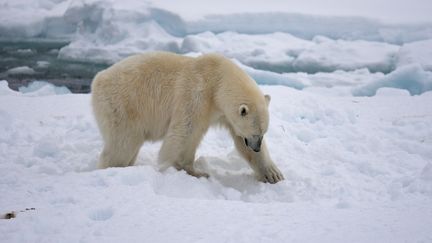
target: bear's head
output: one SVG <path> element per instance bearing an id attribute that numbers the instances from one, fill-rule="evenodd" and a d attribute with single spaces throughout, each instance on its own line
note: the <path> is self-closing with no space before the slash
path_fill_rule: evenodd
<path id="1" fill-rule="evenodd" d="M 270 100 L 270 96 L 263 94 L 253 79 L 232 61 L 219 55 L 210 54 L 201 56 L 201 62 L 211 68 L 205 73 L 210 73 L 214 80 L 216 91 L 214 98 L 217 106 L 231 126 L 233 134 L 242 138 L 246 146 L 256 152 L 260 152 L 263 135 L 267 132 L 269 121 L 269 116 L 268 107 Z"/>
<path id="2" fill-rule="evenodd" d="M 237 105 L 226 115 L 231 124 L 234 133 L 243 139 L 246 146 L 256 152 L 260 152 L 262 140 L 264 135 L 267 131 L 269 122 L 269 116 L 268 107 L 270 100 L 270 95 L 263 95 L 259 98 L 255 98 L 254 100 L 244 101 Z"/>

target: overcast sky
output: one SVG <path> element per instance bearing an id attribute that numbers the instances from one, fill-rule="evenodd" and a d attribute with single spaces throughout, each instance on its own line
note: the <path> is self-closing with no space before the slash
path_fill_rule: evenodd
<path id="1" fill-rule="evenodd" d="M 154 2 L 156 6 L 160 6 L 181 14 L 185 17 L 192 18 L 197 18 L 205 14 L 220 13 L 238 13 L 240 8 L 244 12 L 261 12 L 276 11 L 323 15 L 338 16 L 361 16 L 374 18 L 382 20 L 386 22 L 400 23 L 409 22 L 432 22 L 432 0 L 334 0 L 264 0 L 260 1 L 254 0 L 239 0 L 235 1 L 229 0 L 208 1 L 196 0 L 175 1 L 171 0 L 159 0 Z"/>

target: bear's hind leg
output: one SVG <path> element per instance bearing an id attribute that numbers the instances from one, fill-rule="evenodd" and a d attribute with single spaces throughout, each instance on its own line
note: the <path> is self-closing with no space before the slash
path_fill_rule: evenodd
<path id="1" fill-rule="evenodd" d="M 139 151 L 144 141 L 138 141 L 138 139 L 131 136 L 122 136 L 120 137 L 114 137 L 105 143 L 104 148 L 101 154 L 100 159 L 98 166 L 101 169 L 111 167 L 124 167 L 134 165 L 136 159 Z"/>

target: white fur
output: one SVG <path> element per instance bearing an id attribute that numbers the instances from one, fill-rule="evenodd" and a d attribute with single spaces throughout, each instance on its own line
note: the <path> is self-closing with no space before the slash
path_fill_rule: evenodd
<path id="1" fill-rule="evenodd" d="M 96 75 L 92 84 L 92 103 L 95 116 L 105 144 L 99 163 L 100 168 L 129 166 L 134 164 L 139 150 L 145 141 L 164 140 L 159 153 L 159 161 L 184 170 L 195 176 L 208 176 L 207 174 L 198 172 L 193 167 L 196 149 L 210 125 L 220 124 L 229 130 L 241 155 L 248 161 L 260 180 L 275 183 L 284 178 L 272 161 L 263 140 L 260 152 L 255 152 L 246 146 L 242 139 L 254 135 L 263 135 L 267 131 L 269 119 L 267 106 L 270 98 L 262 94 L 254 80 L 229 60 L 219 55 L 211 54 L 195 58 L 162 52 L 153 52 L 129 57 Z M 241 106 L 247 106 L 247 116 L 240 116 L 239 111 Z"/>

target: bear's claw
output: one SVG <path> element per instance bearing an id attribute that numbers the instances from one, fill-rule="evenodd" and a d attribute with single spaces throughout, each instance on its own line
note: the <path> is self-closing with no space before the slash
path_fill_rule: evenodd
<path id="1" fill-rule="evenodd" d="M 258 179 L 261 181 L 267 183 L 267 182 L 273 184 L 274 184 L 285 179 L 283 175 L 279 170 L 278 168 L 274 166 L 275 167 L 271 167 L 264 169 L 260 178 Z"/>
<path id="2" fill-rule="evenodd" d="M 199 172 L 195 171 L 192 173 L 189 172 L 187 173 L 195 177 L 199 178 L 203 177 L 205 178 L 209 178 L 209 174 L 204 172 Z"/>
<path id="3" fill-rule="evenodd" d="M 204 172 L 202 172 L 195 170 L 185 170 L 187 173 L 188 174 L 195 177 L 199 178 L 203 177 L 205 178 L 209 178 L 209 174 Z"/>

